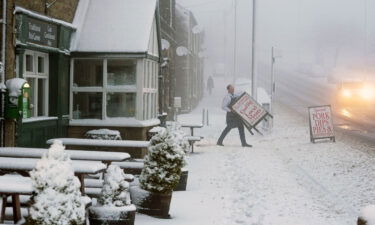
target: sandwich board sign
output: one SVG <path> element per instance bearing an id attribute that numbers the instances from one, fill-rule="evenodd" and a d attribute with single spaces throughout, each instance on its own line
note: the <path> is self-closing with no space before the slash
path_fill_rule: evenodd
<path id="1" fill-rule="evenodd" d="M 322 106 L 316 106 L 310 107 L 308 108 L 309 114 L 310 136 L 310 141 L 315 144 L 315 140 L 320 139 L 329 139 L 334 142 L 335 142 L 335 138 L 332 117 L 331 106 L 329 105 L 326 105 Z"/>
<path id="2" fill-rule="evenodd" d="M 257 125 L 263 120 L 267 120 L 267 116 L 273 117 L 270 113 L 263 108 L 260 104 L 251 97 L 248 93 L 244 92 L 230 107 L 242 120 L 247 128 L 251 134 L 253 134 L 251 130 L 252 129 L 256 130 L 257 132 L 261 134 L 256 128 Z"/>

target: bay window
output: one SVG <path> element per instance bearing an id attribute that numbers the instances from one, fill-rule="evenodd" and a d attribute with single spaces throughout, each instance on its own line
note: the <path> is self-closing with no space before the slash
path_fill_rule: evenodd
<path id="1" fill-rule="evenodd" d="M 136 81 L 136 69 L 137 61 L 132 59 L 72 59 L 72 68 L 72 83 L 71 87 L 72 91 L 71 101 L 72 101 L 71 109 L 72 119 L 105 119 L 121 117 L 135 117 L 136 109 L 136 94 L 137 90 Z"/>

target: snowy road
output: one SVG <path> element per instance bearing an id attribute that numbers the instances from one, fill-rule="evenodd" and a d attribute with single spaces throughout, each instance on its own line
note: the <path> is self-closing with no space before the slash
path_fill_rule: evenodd
<path id="1" fill-rule="evenodd" d="M 344 134 L 337 134 L 337 143 L 328 142 L 315 144 L 309 143 L 308 125 L 307 120 L 291 109 L 282 105 L 278 104 L 275 113 L 275 126 L 272 133 L 264 136 L 257 135 L 253 136 L 247 135 L 248 142 L 255 146 L 251 148 L 241 148 L 237 130 L 233 130 L 224 141 L 224 147 L 219 147 L 215 145 L 217 138 L 225 125 L 224 112 L 220 110 L 221 98 L 225 91 L 224 83 L 215 84 L 217 88 L 213 96 L 204 99 L 200 106 L 209 109 L 211 124 L 195 132 L 206 137 L 195 150 L 197 153 L 188 156 L 189 167 L 188 190 L 184 192 L 174 192 L 170 212 L 173 218 L 168 220 L 157 219 L 143 215 L 137 214 L 136 225 L 144 225 L 149 224 L 162 225 L 233 225 L 241 224 L 248 225 L 354 225 L 360 209 L 366 205 L 375 203 L 374 183 L 375 179 L 375 164 L 373 152 L 374 148 Z M 179 121 L 201 121 L 201 108 L 197 108 L 193 113 L 179 116 Z"/>
<path id="2" fill-rule="evenodd" d="M 286 105 L 292 108 L 300 114 L 304 116 L 307 115 L 307 107 L 318 105 L 332 105 L 332 109 L 334 114 L 334 118 L 335 128 L 345 132 L 369 143 L 375 144 L 375 126 L 374 119 L 375 111 L 372 113 L 356 112 L 352 118 L 343 117 L 341 110 L 335 108 L 335 93 L 336 85 L 334 84 L 327 83 L 326 78 L 313 78 L 309 77 L 305 74 L 301 75 L 279 71 L 276 80 L 276 99 Z M 263 83 L 267 82 L 265 79 Z"/>

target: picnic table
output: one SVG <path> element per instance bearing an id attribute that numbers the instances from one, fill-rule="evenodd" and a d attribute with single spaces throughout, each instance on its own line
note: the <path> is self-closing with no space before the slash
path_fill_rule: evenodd
<path id="1" fill-rule="evenodd" d="M 30 177 L 24 177 L 17 175 L 5 175 L 0 177 L 0 214 L 0 223 L 4 222 L 6 203 L 7 205 L 7 197 L 12 195 L 12 199 L 13 217 L 14 223 L 17 223 L 21 218 L 21 213 L 20 200 L 19 195 L 24 194 L 30 195 L 33 191 L 32 183 Z"/>
<path id="2" fill-rule="evenodd" d="M 114 161 L 122 161 L 130 159 L 130 155 L 127 153 L 117 152 L 113 152 L 95 151 L 95 153 L 87 151 L 81 150 L 65 150 L 65 152 L 69 154 L 72 160 L 82 160 L 101 161 L 104 163 L 109 164 Z M 29 158 L 40 158 L 49 150 L 44 148 L 33 148 L 11 147 L 0 147 L 0 157 L 6 157 Z"/>
<path id="3" fill-rule="evenodd" d="M 93 146 L 114 147 L 138 147 L 142 148 L 144 147 L 148 147 L 149 143 L 149 141 L 144 141 L 124 140 L 105 140 L 93 139 L 73 138 L 58 138 L 54 139 L 47 140 L 47 144 L 52 144 L 54 140 L 58 140 L 62 141 L 63 145 L 73 145 L 77 146 L 81 145 L 88 146 Z"/>
<path id="4" fill-rule="evenodd" d="M 143 158 L 144 156 L 147 152 L 147 148 L 149 144 L 149 141 L 145 141 L 125 140 L 99 140 L 95 139 L 73 138 L 57 138 L 55 139 L 51 139 L 47 141 L 47 144 L 52 144 L 54 140 L 58 140 L 62 141 L 63 145 L 75 146 L 78 148 L 82 146 L 87 147 L 100 147 L 106 149 L 106 148 L 111 149 L 116 148 L 132 148 L 130 149 L 126 149 L 133 158 Z M 140 151 L 136 150 L 138 149 L 142 149 Z M 131 149 L 134 148 L 136 149 Z M 120 150 L 123 151 L 122 149 Z"/>
<path id="5" fill-rule="evenodd" d="M 183 123 L 182 122 L 181 127 L 191 128 L 190 129 L 191 136 L 194 136 L 194 129 L 197 128 L 202 128 L 203 126 L 203 124 L 187 124 Z"/>
<path id="6" fill-rule="evenodd" d="M 24 158 L 4 157 L 0 157 L 0 170 L 4 170 L 12 172 L 16 172 L 22 175 L 28 176 L 28 172 L 34 169 L 39 159 L 35 158 Z M 72 162 L 75 174 L 79 179 L 81 183 L 81 191 L 83 195 L 85 193 L 84 188 L 84 175 L 89 174 L 96 174 L 102 172 L 106 169 L 106 165 L 102 163 L 97 161 L 79 160 L 72 160 Z"/>

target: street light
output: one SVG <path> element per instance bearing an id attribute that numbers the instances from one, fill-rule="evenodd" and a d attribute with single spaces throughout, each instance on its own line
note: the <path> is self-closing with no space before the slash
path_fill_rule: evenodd
<path id="1" fill-rule="evenodd" d="M 255 66 L 255 47 L 256 39 L 255 41 L 256 36 L 256 32 L 255 34 L 256 28 L 256 0 L 253 0 L 252 19 L 252 70 L 251 74 L 252 88 L 252 94 L 251 92 L 252 97 L 256 100 L 257 99 L 256 92 L 256 85 Z"/>
<path id="2" fill-rule="evenodd" d="M 237 1 L 235 0 L 233 0 L 234 6 L 234 54 L 233 58 L 234 56 L 233 63 L 233 84 L 235 83 L 236 77 L 236 48 L 237 44 L 236 46 L 237 32 Z"/>

